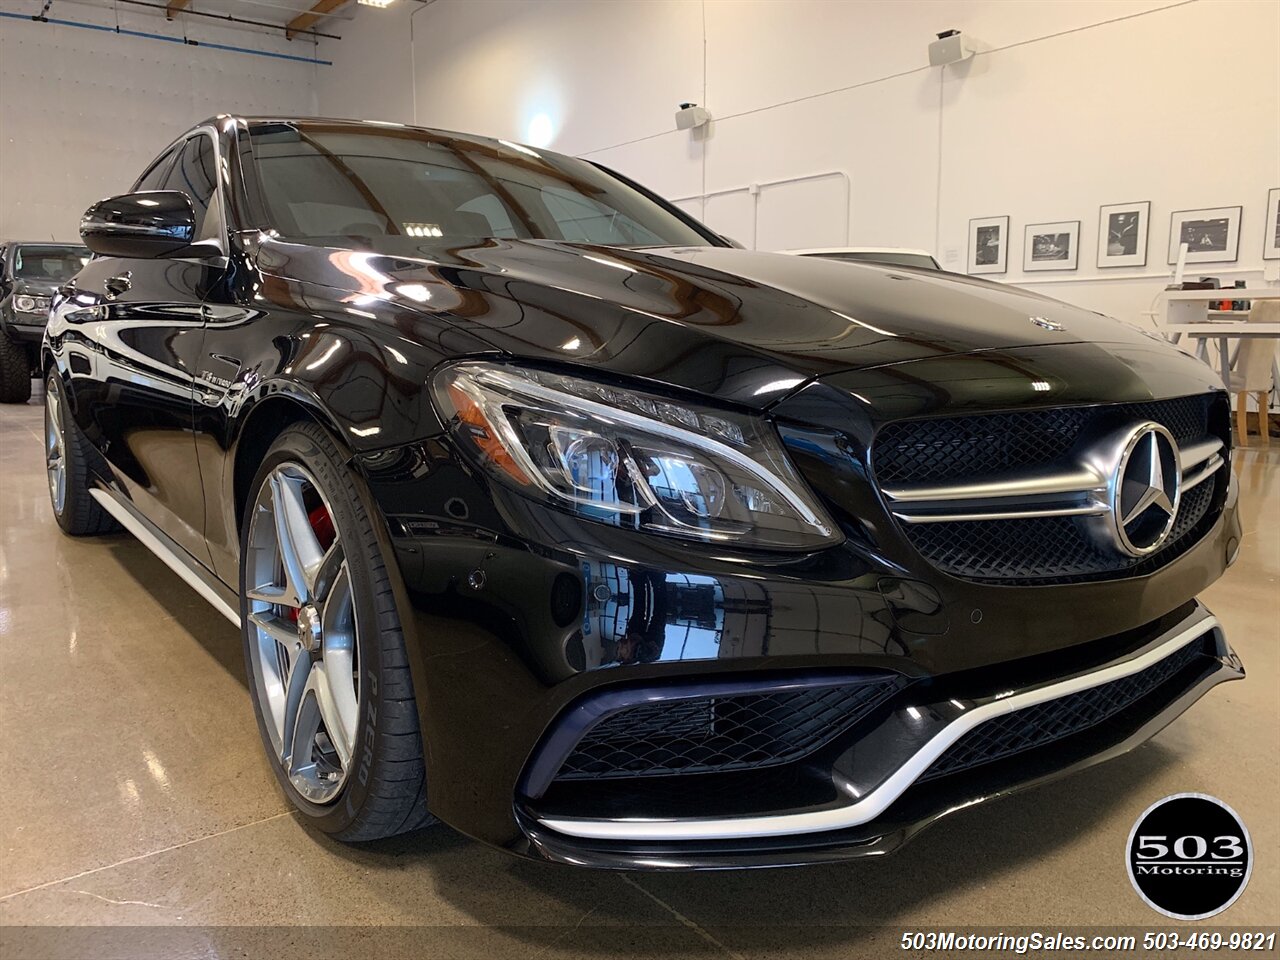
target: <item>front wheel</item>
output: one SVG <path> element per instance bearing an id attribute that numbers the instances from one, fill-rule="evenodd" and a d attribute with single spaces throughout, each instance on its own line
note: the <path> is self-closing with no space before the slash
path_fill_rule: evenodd
<path id="1" fill-rule="evenodd" d="M 330 434 L 315 424 L 290 426 L 269 449 L 249 492 L 241 549 L 241 615 L 247 668 L 260 731 L 275 772 L 289 798 L 314 826 L 343 840 L 372 840 L 416 828 L 432 821 L 425 804 L 425 771 L 415 703 L 402 630 L 383 553 L 376 537 L 360 478 L 346 463 Z"/>
<path id="2" fill-rule="evenodd" d="M 26 403 L 32 395 L 32 374 L 30 361 L 26 348 L 11 339 L 0 329 L 0 403 Z"/>

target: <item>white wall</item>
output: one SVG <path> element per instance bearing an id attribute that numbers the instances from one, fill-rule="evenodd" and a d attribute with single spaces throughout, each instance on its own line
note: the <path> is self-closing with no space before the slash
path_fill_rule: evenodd
<path id="1" fill-rule="evenodd" d="M 163 146 L 188 127 L 209 116 L 222 112 L 307 114 L 315 111 L 317 72 L 331 67 L 49 23 L 39 23 L 0 17 L 0 238 L 76 240 L 80 215 L 95 200 L 127 189 Z M 160 14 L 121 5 L 118 22 L 123 29 L 192 39 L 299 57 L 317 57 L 314 45 L 191 18 L 168 21 Z M 48 16 L 114 27 L 118 21 L 111 7 L 63 1 L 54 4 Z M 30 15 L 41 11 L 38 0 L 0 0 L 0 11 Z"/>
<path id="2" fill-rule="evenodd" d="M 337 31 L 343 38 L 339 41 L 321 41 L 318 55 L 333 65 L 317 69 L 316 76 L 317 113 L 321 116 L 411 123 L 414 110 L 414 69 L 411 30 L 423 20 L 411 16 L 423 6 L 416 2 L 397 2 L 384 9 L 357 7 L 352 21 L 341 24 Z"/>
<path id="3" fill-rule="evenodd" d="M 1172 210 L 1239 204 L 1245 208 L 1238 263 L 1198 266 L 1194 272 L 1255 281 L 1261 278 L 1262 219 L 1267 190 L 1280 184 L 1280 4 L 1264 0 L 897 0 L 596 0 L 437 0 L 407 12 L 363 11 L 340 44 L 321 43 L 337 65 L 318 92 L 321 113 L 367 115 L 356 107 L 375 103 L 379 117 L 526 140 L 537 113 L 552 118 L 555 149 L 591 157 L 635 177 L 745 243 L 766 249 L 848 242 L 923 247 L 963 270 L 969 218 L 1008 214 L 1012 223 L 1007 280 L 1137 322 L 1169 275 L 1165 254 Z M 1094 264 L 1099 205 L 1134 200 L 1152 200 L 1147 268 L 1100 271 Z M 1023 227 L 1030 222 L 1082 220 L 1079 271 L 1051 278 L 1021 273 Z M 925 49 L 934 32 L 961 27 L 982 52 L 961 68 L 929 68 Z M 672 113 L 680 100 L 698 101 L 716 116 L 709 139 L 673 130 Z M 824 177 L 747 192 L 749 184 L 822 173 Z"/>
<path id="4" fill-rule="evenodd" d="M 1044 293 L 1132 320 L 1141 318 L 1171 272 L 1167 254 L 1171 213 L 1178 210 L 1239 205 L 1243 207 L 1238 262 L 1194 265 L 1187 273 L 1260 282 L 1267 190 L 1280 184 L 1280 3 L 1247 2 L 1196 2 L 976 58 L 968 77 L 948 77 L 944 89 L 940 251 L 966 248 L 968 217 L 1010 213 L 1013 225 L 1008 278 Z M 1096 268 L 1098 206 L 1136 200 L 1152 200 L 1147 268 Z M 1022 273 L 1023 228 L 1027 223 L 1081 219 L 1080 270 L 1060 281 Z M 1211 49 L 1221 52 L 1220 69 L 1207 69 L 1206 56 Z M 1096 279 L 1109 273 L 1146 279 Z"/>
<path id="5" fill-rule="evenodd" d="M 0 17 L 0 236 L 72 238 L 87 203 L 127 185 L 165 142 L 192 122 L 218 112 L 323 114 L 420 123 L 526 140 L 536 115 L 551 119 L 554 148 L 590 157 L 635 177 L 746 244 L 766 249 L 851 242 L 928 248 L 953 268 L 963 269 L 969 218 L 1008 214 L 1012 223 L 1007 280 L 1138 322 L 1170 272 L 1165 255 L 1172 210 L 1238 204 L 1244 207 L 1239 263 L 1197 266 L 1195 273 L 1258 281 L 1265 191 L 1280 184 L 1280 4 L 1266 0 L 648 0 L 437 0 L 427 6 L 402 0 L 384 11 L 362 6 L 337 29 L 342 41 L 294 42 L 191 18 L 175 21 L 122 5 L 121 27 L 334 62 L 323 66 Z M 1098 206 L 1128 200 L 1153 201 L 1147 268 L 1104 271 L 1095 267 Z M 1081 220 L 1080 270 L 1070 274 L 1026 276 L 1021 270 L 1023 227 L 1029 222 Z M 924 49 L 933 32 L 954 25 L 973 39 L 981 53 L 961 67 L 929 68 Z M 716 119 L 707 138 L 673 130 L 673 107 L 684 99 L 708 105 Z M 51 15 L 114 27 L 116 13 L 103 5 L 60 0 Z M 41 0 L 0 0 L 0 11 L 34 14 Z"/>

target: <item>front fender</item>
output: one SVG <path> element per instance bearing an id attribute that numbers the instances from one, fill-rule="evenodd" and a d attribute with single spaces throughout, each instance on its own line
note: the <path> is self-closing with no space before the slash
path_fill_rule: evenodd
<path id="1" fill-rule="evenodd" d="M 197 380 L 195 436 L 207 492 L 206 537 L 219 576 L 231 583 L 238 565 L 240 512 L 244 488 L 277 435 L 289 423 L 308 418 L 326 426 L 352 456 L 398 447 L 435 435 L 443 429 L 430 398 L 427 382 L 430 371 L 448 356 L 493 352 L 491 347 L 455 327 L 444 317 L 420 313 L 387 301 L 353 303 L 343 291 L 266 276 L 249 305 L 206 304 L 207 321 Z"/>

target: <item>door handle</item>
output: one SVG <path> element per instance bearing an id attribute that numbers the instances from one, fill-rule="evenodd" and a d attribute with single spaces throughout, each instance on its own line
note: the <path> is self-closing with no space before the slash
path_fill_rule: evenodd
<path id="1" fill-rule="evenodd" d="M 116 275 L 109 278 L 105 281 L 106 294 L 109 299 L 113 299 L 129 291 L 131 287 L 131 272 L 127 271 L 122 274 Z"/>

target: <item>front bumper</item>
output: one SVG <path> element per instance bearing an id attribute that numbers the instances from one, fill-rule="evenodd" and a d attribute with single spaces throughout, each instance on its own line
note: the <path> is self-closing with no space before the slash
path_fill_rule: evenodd
<path id="1" fill-rule="evenodd" d="M 1188 618 L 1208 616 L 1190 600 L 1221 575 L 1238 546 L 1240 531 L 1233 488 L 1212 528 L 1177 560 L 1145 577 L 1063 585 L 1014 587 L 973 583 L 902 566 L 852 541 L 819 555 L 774 564 L 702 551 L 575 520 L 483 485 L 441 442 L 361 458 L 373 496 L 385 518 L 405 591 L 406 633 L 428 766 L 430 810 L 469 836 L 524 856 L 608 867 L 713 867 L 801 863 L 885 852 L 949 810 L 1097 762 L 1150 737 L 1214 684 L 1243 674 L 1221 637 L 1203 676 L 1190 676 L 1097 727 L 1047 747 L 905 788 L 868 819 L 781 835 L 663 838 L 573 836 L 556 821 L 593 816 L 589 809 L 553 808 L 526 789 L 528 771 L 542 744 L 574 705 L 604 692 L 667 684 L 787 681 L 800 674 L 888 670 L 903 677 L 916 710 L 956 700 L 973 710 L 1003 690 L 1027 691 L 1137 657 Z M 626 809 L 625 789 L 600 805 L 595 817 L 643 820 L 672 805 Z M 705 803 L 682 810 L 673 819 L 728 818 L 726 811 Z M 875 758 L 878 769 L 903 765 L 890 750 Z M 581 603 L 576 617 L 566 620 L 556 610 Z M 558 604 L 566 585 L 579 592 Z"/>
<path id="2" fill-rule="evenodd" d="M 41 341 L 47 322 L 47 313 L 27 313 L 14 310 L 6 314 L 0 319 L 4 334 L 14 341 L 26 343 L 37 344 Z"/>
<path id="3" fill-rule="evenodd" d="M 753 866 L 780 866 L 880 855 L 891 852 L 924 827 L 955 810 L 1053 780 L 1124 753 L 1154 735 L 1218 683 L 1244 677 L 1243 666 L 1227 644 L 1216 619 L 1197 602 L 1171 627 L 1118 659 L 1063 677 L 970 698 L 936 699 L 937 689 L 908 689 L 877 722 L 855 729 L 826 774 L 837 783 L 837 800 L 819 809 L 780 811 L 753 817 L 659 819 L 638 817 L 594 818 L 559 817 L 539 810 L 536 803 L 520 804 L 518 815 L 529 845 L 520 852 L 558 862 L 618 869 L 714 869 Z M 1104 718 L 1068 733 L 1062 714 L 1078 709 L 1079 697 L 1113 688 L 1159 670 L 1163 664 L 1171 665 L 1159 681 Z M 962 747 L 975 737 L 989 746 L 1002 726 L 1013 749 L 991 761 L 955 766 L 955 773 L 939 767 L 958 752 L 972 761 L 973 750 Z M 1028 747 L 1029 713 L 1064 704 L 1052 722 L 1058 734 Z"/>

